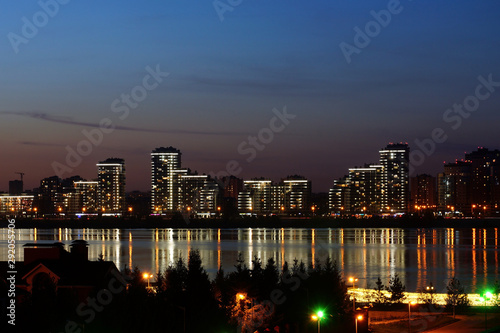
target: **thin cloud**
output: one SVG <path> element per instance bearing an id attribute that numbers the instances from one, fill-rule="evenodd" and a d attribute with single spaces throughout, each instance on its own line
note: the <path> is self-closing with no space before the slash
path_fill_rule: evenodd
<path id="1" fill-rule="evenodd" d="M 48 146 L 59 147 L 64 146 L 63 144 L 49 143 L 38 142 L 26 141 L 22 141 L 17 143 L 20 143 L 18 144 L 33 146 Z"/>
<path id="2" fill-rule="evenodd" d="M 61 116 L 57 116 L 42 112 L 22 112 L 4 111 L 0 111 L 0 115 L 7 115 L 27 117 L 29 118 L 68 125 L 82 126 L 99 128 L 100 124 L 73 120 L 72 117 Z M 116 125 L 114 123 L 114 129 L 116 130 L 160 133 L 177 134 L 186 134 L 209 135 L 240 135 L 245 134 L 238 132 L 231 132 L 227 131 L 221 132 L 195 131 L 189 130 L 155 129 L 132 127 Z"/>

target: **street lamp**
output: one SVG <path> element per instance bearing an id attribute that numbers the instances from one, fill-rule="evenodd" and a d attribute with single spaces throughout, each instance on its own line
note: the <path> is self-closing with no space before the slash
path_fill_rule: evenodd
<path id="1" fill-rule="evenodd" d="M 312 320 L 314 320 L 318 322 L 318 333 L 320 333 L 320 323 L 324 316 L 324 312 L 320 310 L 311 316 Z"/>
<path id="2" fill-rule="evenodd" d="M 152 274 L 144 273 L 143 276 L 144 279 L 147 279 L 148 283 L 148 284 L 147 288 L 150 289 L 150 278 L 154 277 L 153 276 Z"/>
<path id="3" fill-rule="evenodd" d="M 359 281 L 358 280 L 357 278 L 351 277 L 348 279 L 350 280 L 348 281 L 352 283 L 353 293 L 353 311 L 355 311 L 355 282 Z"/>
<path id="4" fill-rule="evenodd" d="M 490 291 L 486 291 L 483 297 L 480 297 L 480 299 L 483 303 L 484 302 L 485 321 L 485 330 L 487 330 L 487 316 L 486 303 L 487 301 L 492 299 L 493 295 Z"/>
<path id="5" fill-rule="evenodd" d="M 411 301 L 409 301 L 408 304 L 408 329 L 409 333 L 411 333 L 411 321 L 410 323 L 411 317 L 411 305 L 415 304 L 417 302 Z"/>
<path id="6" fill-rule="evenodd" d="M 362 315 L 358 315 L 357 317 L 356 315 L 355 322 L 355 332 L 357 333 L 358 331 L 358 321 L 359 321 L 363 320 L 363 316 Z"/>

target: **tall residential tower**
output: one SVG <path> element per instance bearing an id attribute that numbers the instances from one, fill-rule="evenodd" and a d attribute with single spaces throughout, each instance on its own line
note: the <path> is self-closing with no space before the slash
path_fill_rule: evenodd
<path id="1" fill-rule="evenodd" d="M 125 164 L 123 159 L 115 158 L 108 158 L 107 160 L 97 163 L 98 173 L 98 183 L 97 187 L 98 191 L 98 206 L 99 210 L 102 215 L 123 215 L 125 211 Z"/>
<path id="2" fill-rule="evenodd" d="M 404 143 L 393 144 L 391 143 L 379 151 L 380 157 L 380 163 L 383 167 L 382 180 L 382 212 L 404 213 L 408 211 L 409 199 L 409 154 L 410 150 L 408 144 Z"/>
<path id="3" fill-rule="evenodd" d="M 176 192 L 180 191 L 179 180 L 180 178 L 179 171 L 181 167 L 181 151 L 170 146 L 166 148 L 162 147 L 154 149 L 151 153 L 152 176 L 151 180 L 152 184 L 151 201 L 152 212 L 160 214 L 177 210 L 179 208 L 178 195 Z"/>

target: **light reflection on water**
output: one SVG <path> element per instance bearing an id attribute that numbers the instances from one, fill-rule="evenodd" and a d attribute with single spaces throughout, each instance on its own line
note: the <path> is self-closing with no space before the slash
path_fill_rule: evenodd
<path id="1" fill-rule="evenodd" d="M 373 287 L 378 276 L 387 284 L 389 276 L 398 272 L 410 292 L 426 287 L 431 281 L 438 291 L 444 292 L 446 283 L 450 277 L 455 276 L 466 286 L 468 292 L 474 292 L 488 284 L 492 285 L 499 278 L 498 243 L 498 229 L 332 229 L 185 229 L 78 229 L 60 228 L 56 229 L 16 229 L 16 249 L 18 262 L 23 260 L 22 245 L 31 242 L 50 243 L 56 241 L 64 242 L 68 248 L 72 240 L 83 239 L 89 243 L 89 258 L 94 261 L 102 254 L 105 260 L 113 260 L 119 268 L 139 266 L 140 270 L 152 272 L 164 271 L 168 265 L 181 257 L 185 259 L 189 250 L 200 250 L 204 266 L 212 278 L 221 264 L 226 272 L 233 270 L 239 252 L 243 253 L 246 265 L 251 267 L 254 256 L 261 258 L 264 263 L 272 257 L 280 268 L 286 260 L 291 267 L 295 258 L 313 266 L 316 259 L 323 260 L 328 256 L 337 261 L 345 276 L 357 276 L 357 287 Z M 0 261 L 7 261 L 7 229 L 0 229 Z"/>

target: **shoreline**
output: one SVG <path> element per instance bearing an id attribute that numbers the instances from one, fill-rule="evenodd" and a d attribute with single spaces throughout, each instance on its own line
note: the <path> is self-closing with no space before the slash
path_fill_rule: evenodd
<path id="1" fill-rule="evenodd" d="M 500 228 L 500 219 L 428 219 L 406 218 L 383 219 L 375 218 L 359 219 L 321 218 L 295 218 L 271 216 L 273 217 L 250 218 L 226 220 L 222 219 L 171 219 L 149 218 L 145 219 L 123 218 L 106 218 L 86 220 L 78 219 L 16 219 L 15 225 L 16 229 L 25 229 L 38 228 L 42 229 L 65 228 L 97 228 L 140 229 L 163 228 L 190 229 L 230 229 L 253 228 L 299 228 L 304 229 L 327 228 L 356 228 L 360 229 L 383 228 L 413 229 L 428 228 Z M 5 218 L 0 221 L 0 228 L 8 228 L 9 220 Z"/>

